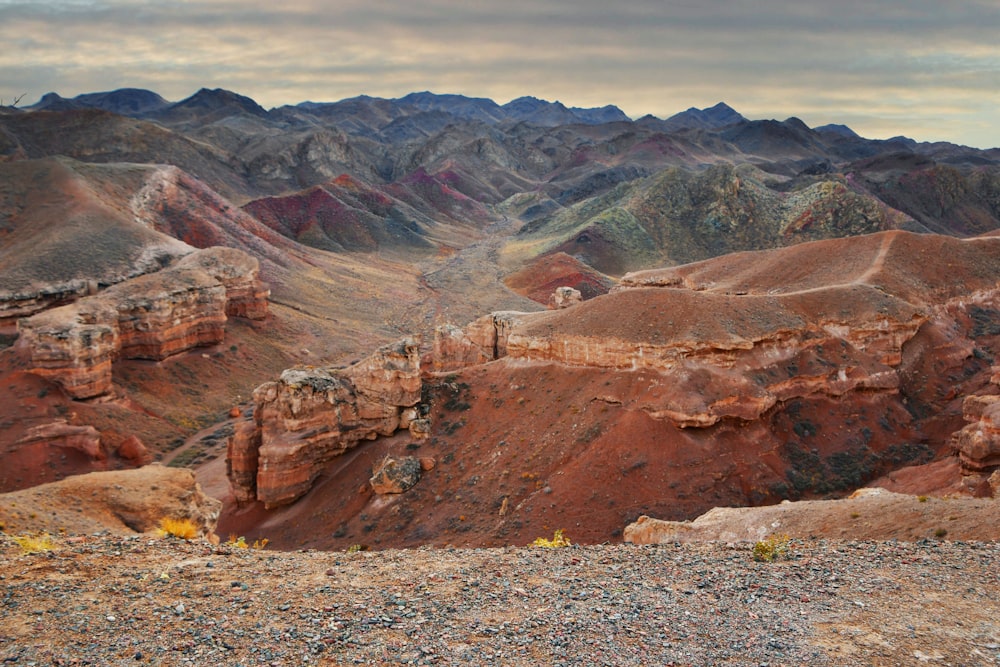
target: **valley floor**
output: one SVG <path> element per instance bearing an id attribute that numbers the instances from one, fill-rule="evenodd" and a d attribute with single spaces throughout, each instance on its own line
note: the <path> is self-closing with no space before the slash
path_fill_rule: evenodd
<path id="1" fill-rule="evenodd" d="M 120 538 L 105 535 L 57 539 L 52 551 L 28 555 L 10 540 L 0 545 L 0 663 L 23 665 L 304 665 L 485 664 L 508 665 L 809 665 L 1000 664 L 999 543 L 933 541 L 901 542 L 793 541 L 787 560 L 755 562 L 748 544 L 478 549 L 427 549 L 369 552 L 274 552 L 143 536 Z"/>

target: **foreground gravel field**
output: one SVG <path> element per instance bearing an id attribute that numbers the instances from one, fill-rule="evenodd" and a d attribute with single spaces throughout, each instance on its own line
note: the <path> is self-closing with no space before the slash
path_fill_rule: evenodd
<path id="1" fill-rule="evenodd" d="M 465 665 L 1000 665 L 1000 543 L 792 541 L 789 559 L 766 563 L 753 561 L 750 544 L 707 544 L 462 550 L 444 549 L 368 552 L 273 552 L 159 538 L 90 536 L 57 539 L 52 551 L 30 555 L 4 537 L 0 567 L 0 663 L 19 665 L 383 665 L 406 664 Z"/>

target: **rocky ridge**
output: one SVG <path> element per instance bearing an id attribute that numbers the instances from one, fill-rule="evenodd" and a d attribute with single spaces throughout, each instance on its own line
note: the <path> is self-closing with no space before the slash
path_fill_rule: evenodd
<path id="1" fill-rule="evenodd" d="M 197 482 L 192 471 L 153 464 L 136 469 L 88 473 L 18 491 L 0 494 L 0 530 L 8 535 L 46 533 L 51 535 L 108 533 L 118 535 L 133 535 L 153 532 L 164 518 L 191 520 L 202 537 L 214 535 L 222 502 L 205 494 Z"/>
<path id="2" fill-rule="evenodd" d="M 756 542 L 778 535 L 796 539 L 810 539 L 820 535 L 856 539 L 917 541 L 934 537 L 965 541 L 990 541 L 996 537 L 992 523 L 997 511 L 995 499 L 941 498 L 894 493 L 878 488 L 863 488 L 844 499 L 788 502 L 762 507 L 723 507 L 715 508 L 691 521 L 663 521 L 643 515 L 624 528 L 624 542 L 635 544 L 663 544 L 697 542 Z"/>

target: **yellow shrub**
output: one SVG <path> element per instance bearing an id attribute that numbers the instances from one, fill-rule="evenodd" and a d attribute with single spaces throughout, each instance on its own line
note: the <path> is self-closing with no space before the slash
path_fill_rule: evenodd
<path id="1" fill-rule="evenodd" d="M 564 531 L 561 529 L 554 531 L 554 535 L 551 540 L 540 537 L 535 540 L 530 546 L 544 548 L 555 548 L 571 546 L 570 540 L 563 535 Z"/>
<path id="2" fill-rule="evenodd" d="M 246 539 L 243 535 L 238 537 L 233 534 L 227 540 L 226 545 L 231 547 L 243 549 L 253 548 L 254 549 L 264 549 L 269 542 L 268 538 L 257 539 L 251 544 L 247 543 Z"/>
<path id="3" fill-rule="evenodd" d="M 42 533 L 35 535 L 22 535 L 13 537 L 14 542 L 20 546 L 24 554 L 33 554 L 51 551 L 54 547 L 54 543 L 51 537 L 46 533 Z"/>
<path id="4" fill-rule="evenodd" d="M 191 540 L 197 537 L 199 532 L 196 524 L 189 519 L 176 519 L 165 517 L 160 521 L 159 534 L 163 536 L 172 536 L 187 540 Z"/>
<path id="5" fill-rule="evenodd" d="M 765 539 L 756 543 L 753 548 L 753 559 L 760 562 L 772 562 L 779 559 L 787 557 L 789 549 L 790 539 L 788 535 L 782 534 L 778 535 L 772 535 Z"/>

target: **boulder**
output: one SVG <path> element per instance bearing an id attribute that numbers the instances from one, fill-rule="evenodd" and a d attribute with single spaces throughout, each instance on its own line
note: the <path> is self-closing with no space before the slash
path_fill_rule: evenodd
<path id="1" fill-rule="evenodd" d="M 374 492 L 381 495 L 402 493 L 413 487 L 420 479 L 423 468 L 421 460 L 414 457 L 404 457 L 398 460 L 387 456 L 374 470 L 370 482 Z"/>
<path id="2" fill-rule="evenodd" d="M 116 451 L 119 457 L 129 461 L 134 464 L 139 466 L 148 464 L 152 462 L 152 455 L 141 440 L 136 435 L 130 435 L 119 444 Z"/>
<path id="3" fill-rule="evenodd" d="M 570 307 L 583 301 L 582 294 L 579 290 L 569 287 L 564 286 L 556 289 L 551 296 L 548 305 L 549 309 L 562 309 Z"/>

